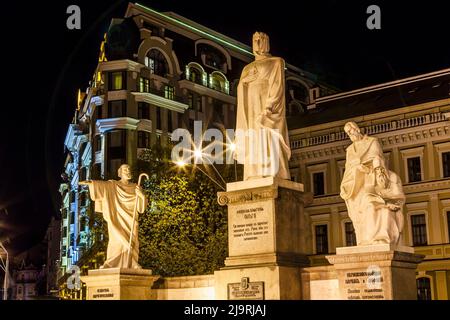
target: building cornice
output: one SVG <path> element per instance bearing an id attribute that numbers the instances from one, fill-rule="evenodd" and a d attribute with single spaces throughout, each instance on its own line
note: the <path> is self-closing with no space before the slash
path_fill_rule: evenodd
<path id="1" fill-rule="evenodd" d="M 139 120 L 133 118 L 127 117 L 120 117 L 118 118 L 117 118 L 98 119 L 96 123 L 96 129 L 97 133 L 102 133 L 102 134 L 108 131 L 116 129 L 121 129 L 136 130 L 139 122 Z"/>
<path id="2" fill-rule="evenodd" d="M 111 61 L 99 62 L 98 67 L 98 71 L 103 71 L 101 72 L 108 71 L 123 70 L 140 72 L 141 68 L 145 67 L 144 65 L 134 61 L 127 59 L 124 59 L 120 60 L 115 60 Z"/>
<path id="3" fill-rule="evenodd" d="M 393 81 L 371 86 L 358 89 L 346 92 L 318 98 L 316 100 L 316 104 L 324 102 L 328 102 L 334 100 L 346 98 L 364 93 L 385 89 L 408 84 L 416 82 L 444 76 L 446 75 L 450 75 L 450 68 L 448 69 L 444 69 L 429 73 Z"/>
<path id="4" fill-rule="evenodd" d="M 446 192 L 450 192 L 450 179 L 442 179 L 438 180 L 426 181 L 423 182 L 403 185 L 403 190 L 405 194 L 410 196 L 425 195 L 436 194 L 437 190 L 440 193 Z M 341 204 L 345 206 L 345 202 L 340 196 L 339 194 L 330 194 L 332 195 L 318 197 L 314 198 L 311 204 L 306 207 L 306 209 L 319 209 L 330 208 L 330 204 L 331 205 Z M 409 208 L 413 207 L 417 204 L 406 204 L 406 207 Z"/>
<path id="5" fill-rule="evenodd" d="M 398 147 L 431 141 L 437 142 L 439 138 L 446 139 L 450 134 L 450 121 L 439 113 L 433 115 L 428 118 L 429 115 L 408 119 L 400 120 L 368 127 L 364 127 L 366 132 L 378 131 L 372 128 L 377 126 L 381 132 L 370 134 L 377 138 L 383 147 L 388 148 L 393 146 Z M 333 133 L 326 135 L 306 138 L 291 141 L 292 156 L 292 160 L 301 160 L 314 159 L 318 161 L 321 159 L 326 159 L 332 156 L 344 156 L 346 149 L 351 143 L 351 142 L 343 131 L 342 133 Z M 303 145 L 312 144 L 304 147 L 298 147 L 300 140 Z M 417 118 L 423 119 L 420 122 Z M 384 125 L 386 130 L 382 129 Z"/>
<path id="6" fill-rule="evenodd" d="M 182 113 L 190 107 L 187 104 L 156 95 L 152 93 L 140 92 L 131 92 L 135 97 L 135 102 L 144 102 L 153 105 L 171 110 Z"/>

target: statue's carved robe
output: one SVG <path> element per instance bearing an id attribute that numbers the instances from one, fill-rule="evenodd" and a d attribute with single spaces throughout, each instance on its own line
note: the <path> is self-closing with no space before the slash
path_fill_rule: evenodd
<path id="1" fill-rule="evenodd" d="M 377 139 L 372 137 L 364 136 L 363 139 L 352 143 L 347 149 L 345 170 L 341 185 L 341 197 L 345 200 L 347 207 L 349 216 L 353 223 L 356 235 L 357 245 L 366 245 L 380 243 L 384 243 L 399 244 L 400 234 L 402 232 L 404 224 L 402 209 L 405 199 L 400 178 L 394 172 L 387 170 L 384 161 L 384 157 L 382 149 Z M 384 188 L 377 183 L 375 168 L 380 166 L 385 171 L 389 181 L 388 187 Z M 388 203 L 397 206 L 400 210 L 394 211 L 388 208 Z M 358 168 L 360 164 L 366 167 L 370 171 L 367 173 Z"/>
<path id="2" fill-rule="evenodd" d="M 137 212 L 144 213 L 147 203 L 135 195 L 136 184 L 132 183 L 125 184 L 115 180 L 107 181 L 93 181 L 89 187 L 91 200 L 95 201 L 95 212 L 103 212 L 103 219 L 107 222 L 109 239 L 106 260 L 103 266 L 105 268 L 140 268 L 138 261 L 139 252 L 138 231 L 138 216 L 137 213 L 131 246 L 131 264 L 127 265 L 127 259 L 128 255 L 130 234 L 132 226 L 134 209 L 137 201 Z"/>
<path id="3" fill-rule="evenodd" d="M 291 155 L 289 144 L 288 132 L 285 115 L 285 79 L 284 72 L 285 64 L 283 59 L 276 57 L 267 57 L 253 62 L 247 65 L 242 72 L 238 87 L 237 100 L 237 111 L 236 134 L 237 139 L 236 152 L 238 162 L 244 164 L 244 180 L 254 177 L 276 176 L 285 179 L 290 179 L 288 161 Z M 247 133 L 245 139 L 240 140 L 239 133 Z M 270 115 L 263 115 L 265 110 L 270 110 Z"/>

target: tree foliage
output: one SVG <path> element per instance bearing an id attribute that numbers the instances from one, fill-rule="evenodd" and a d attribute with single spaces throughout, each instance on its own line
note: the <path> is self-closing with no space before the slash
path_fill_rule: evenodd
<path id="1" fill-rule="evenodd" d="M 221 267 L 227 255 L 227 221 L 226 208 L 218 205 L 217 200 L 217 192 L 221 191 L 206 175 L 192 168 L 182 171 L 177 168 L 168 161 L 168 151 L 155 147 L 142 157 L 147 161 L 138 161 L 136 172 L 145 172 L 150 175 L 150 179 L 144 182 L 143 187 L 149 198 L 149 204 L 145 213 L 141 214 L 139 220 L 140 262 L 143 267 L 152 269 L 154 273 L 166 276 L 205 274 L 211 273 Z"/>

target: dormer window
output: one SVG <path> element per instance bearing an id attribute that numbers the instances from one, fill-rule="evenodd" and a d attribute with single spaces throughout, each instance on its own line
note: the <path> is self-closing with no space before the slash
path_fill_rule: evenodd
<path id="1" fill-rule="evenodd" d="M 145 58 L 145 64 L 150 70 L 151 74 L 155 74 L 160 76 L 165 77 L 169 72 L 168 64 L 166 59 L 162 52 L 156 49 L 151 49 L 147 54 Z"/>
<path id="2" fill-rule="evenodd" d="M 199 50 L 200 54 L 203 64 L 214 69 L 219 70 L 226 72 L 226 60 L 224 56 L 220 51 L 215 48 L 208 45 L 199 45 Z"/>

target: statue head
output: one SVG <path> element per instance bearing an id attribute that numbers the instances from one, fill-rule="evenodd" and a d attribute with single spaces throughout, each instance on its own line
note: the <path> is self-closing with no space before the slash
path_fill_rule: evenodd
<path id="1" fill-rule="evenodd" d="M 128 181 L 132 179 L 132 176 L 130 166 L 127 164 L 123 164 L 119 167 L 118 171 L 118 175 L 122 180 L 126 180 Z"/>
<path id="2" fill-rule="evenodd" d="M 347 122 L 344 127 L 344 130 L 346 133 L 350 138 L 352 142 L 362 139 L 363 135 L 361 134 L 359 126 L 354 122 L 352 121 L 348 122 Z"/>
<path id="3" fill-rule="evenodd" d="M 257 56 L 270 56 L 269 51 L 270 51 L 269 36 L 266 34 L 262 32 L 255 32 L 253 35 L 252 46 L 253 44 L 253 53 Z"/>

